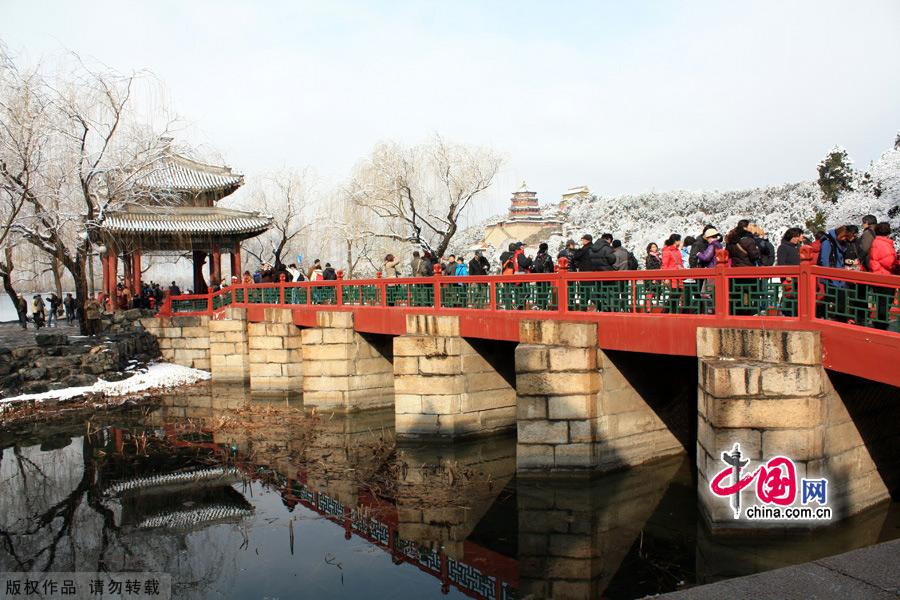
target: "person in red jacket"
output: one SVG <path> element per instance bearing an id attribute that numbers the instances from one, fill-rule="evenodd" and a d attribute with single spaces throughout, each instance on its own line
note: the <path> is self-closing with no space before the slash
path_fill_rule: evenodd
<path id="1" fill-rule="evenodd" d="M 674 233 L 665 241 L 662 253 L 662 269 L 680 269 L 684 268 L 680 249 L 682 244 L 681 237 L 678 233 Z"/>
<path id="2" fill-rule="evenodd" d="M 897 253 L 893 242 L 889 236 L 891 232 L 890 224 L 886 222 L 882 222 L 875 225 L 875 237 L 871 245 L 869 253 L 869 265 L 873 273 L 890 274 L 897 274 L 900 270 L 898 263 Z"/>
<path id="3" fill-rule="evenodd" d="M 875 237 L 869 249 L 869 267 L 874 274 L 892 275 L 900 273 L 900 265 L 894 244 L 890 237 L 891 229 L 890 224 L 886 222 L 879 222 L 874 227 Z M 890 322 L 890 310 L 896 299 L 898 289 L 891 287 L 872 286 L 871 290 L 874 295 L 875 303 L 875 317 L 872 324 L 876 329 L 888 329 Z"/>

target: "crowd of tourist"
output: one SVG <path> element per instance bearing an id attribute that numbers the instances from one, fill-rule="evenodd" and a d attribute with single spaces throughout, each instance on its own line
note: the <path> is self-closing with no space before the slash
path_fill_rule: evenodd
<path id="1" fill-rule="evenodd" d="M 709 223 L 696 236 L 673 233 L 663 242 L 662 249 L 653 241 L 646 248 L 642 267 L 649 270 L 668 269 L 713 268 L 723 263 L 729 267 L 778 266 L 800 265 L 804 261 L 830 267 L 893 274 L 900 273 L 889 222 L 880 222 L 872 215 L 866 215 L 860 226 L 849 224 L 825 231 L 817 231 L 808 237 L 800 227 L 789 227 L 782 236 L 777 247 L 770 241 L 767 232 L 754 222 L 744 219 L 724 235 Z M 591 234 L 584 234 L 578 243 L 570 238 L 553 259 L 546 243 L 540 243 L 532 256 L 523 242 L 513 242 L 499 256 L 498 264 L 492 267 L 481 250 L 476 250 L 469 261 L 462 255 L 451 254 L 443 261 L 428 251 L 413 251 L 407 272 L 402 273 L 399 260 L 392 254 L 386 255 L 381 272 L 383 277 L 426 277 L 439 273 L 446 276 L 486 275 L 490 274 L 553 273 L 563 258 L 570 272 L 639 270 L 641 266 L 635 255 L 610 233 L 605 233 L 595 240 Z"/>

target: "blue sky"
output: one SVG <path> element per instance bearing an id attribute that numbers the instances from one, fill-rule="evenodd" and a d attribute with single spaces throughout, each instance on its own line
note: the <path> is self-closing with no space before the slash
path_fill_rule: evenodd
<path id="1" fill-rule="evenodd" d="M 378 140 L 419 141 L 434 131 L 460 142 L 491 145 L 506 157 L 506 166 L 478 213 L 499 211 L 522 178 L 546 200 L 554 200 L 568 187 L 582 183 L 603 194 L 656 190 L 748 187 L 815 177 L 815 164 L 834 143 L 846 146 L 858 165 L 864 165 L 889 146 L 900 127 L 900 1 L 693 2 L 151 2 L 1 2 L 0 38 L 26 61 L 69 49 L 124 71 L 147 68 L 164 84 L 166 94 L 147 105 L 170 103 L 187 125 L 180 134 L 188 141 L 221 154 L 233 166 L 251 176 L 283 167 L 313 166 L 327 181 L 339 181 Z"/>

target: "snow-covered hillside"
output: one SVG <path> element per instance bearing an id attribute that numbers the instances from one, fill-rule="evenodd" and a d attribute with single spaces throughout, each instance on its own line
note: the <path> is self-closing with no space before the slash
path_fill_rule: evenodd
<path id="1" fill-rule="evenodd" d="M 550 250 L 556 252 L 564 243 L 566 238 L 578 239 L 584 232 L 596 236 L 608 231 L 622 241 L 643 262 L 647 244 L 653 242 L 660 244 L 672 233 L 697 236 L 705 223 L 711 223 L 724 233 L 743 218 L 751 219 L 766 229 L 772 242 L 777 245 L 783 232 L 792 225 L 804 228 L 807 221 L 816 221 L 817 215 L 828 228 L 847 223 L 859 224 L 862 216 L 871 212 L 881 220 L 889 220 L 895 230 L 900 228 L 900 147 L 887 151 L 864 172 L 857 172 L 853 191 L 843 193 L 835 204 L 825 201 L 817 184 L 813 181 L 735 191 L 687 191 L 653 192 L 612 197 L 598 196 L 572 201 L 561 216 L 565 222 L 563 236 L 549 238 Z M 453 249 L 465 251 L 478 243 L 484 235 L 484 226 L 496 218 L 462 231 L 454 240 Z M 496 257 L 502 249 L 494 249 L 489 256 L 496 265 Z M 559 207 L 551 206 L 544 209 L 549 213 L 555 213 Z"/>

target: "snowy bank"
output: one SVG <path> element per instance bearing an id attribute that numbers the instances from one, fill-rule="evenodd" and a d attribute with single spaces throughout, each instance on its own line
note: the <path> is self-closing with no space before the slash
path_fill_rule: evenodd
<path id="1" fill-rule="evenodd" d="M 35 394 L 27 394 L 0 399 L 0 404 L 13 402 L 30 401 L 67 400 L 89 394 L 101 394 L 108 397 L 124 396 L 152 389 L 171 388 L 190 384 L 210 378 L 210 374 L 204 371 L 169 363 L 151 363 L 145 370 L 120 381 L 111 382 L 99 380 L 91 386 L 72 387 Z"/>

